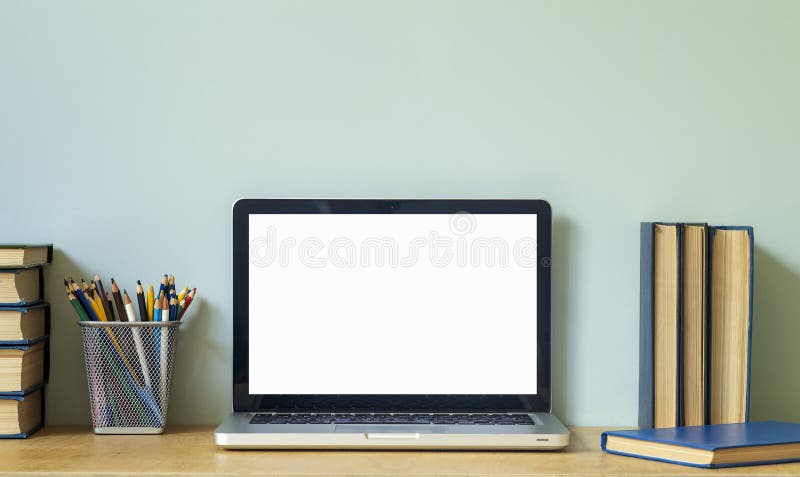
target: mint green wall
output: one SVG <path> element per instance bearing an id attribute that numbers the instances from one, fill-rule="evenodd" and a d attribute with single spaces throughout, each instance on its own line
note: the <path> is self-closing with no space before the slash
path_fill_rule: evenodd
<path id="1" fill-rule="evenodd" d="M 230 206 L 237 197 L 539 197 L 549 199 L 555 212 L 554 361 L 555 409 L 567 423 L 582 425 L 630 425 L 636 423 L 638 356 L 638 222 L 649 218 L 755 225 L 757 247 L 752 417 L 800 420 L 800 319 L 800 263 L 797 180 L 800 170 L 800 2 L 487 1 L 139 2 L 5 0 L 0 5 L 0 242 L 55 242 L 58 252 L 47 274 L 48 297 L 54 304 L 53 363 L 48 399 L 49 423 L 88 423 L 88 403 L 78 330 L 60 288 L 62 276 L 112 275 L 130 289 L 137 278 L 153 280 L 166 271 L 199 287 L 200 300 L 182 331 L 170 418 L 174 424 L 216 424 L 230 408 L 231 314 Z"/>

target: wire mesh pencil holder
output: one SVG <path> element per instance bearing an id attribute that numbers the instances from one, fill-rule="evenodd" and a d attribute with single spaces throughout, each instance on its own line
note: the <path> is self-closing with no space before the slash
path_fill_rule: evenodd
<path id="1" fill-rule="evenodd" d="M 78 323 L 81 329 L 89 393 L 90 406 L 94 431 L 98 434 L 162 434 L 166 424 L 169 396 L 179 321 L 155 322 L 107 322 L 83 321 Z"/>

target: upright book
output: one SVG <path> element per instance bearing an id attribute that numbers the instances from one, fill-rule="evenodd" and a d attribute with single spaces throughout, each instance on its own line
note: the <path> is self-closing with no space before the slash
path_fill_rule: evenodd
<path id="1" fill-rule="evenodd" d="M 40 245 L 4 244 L 0 244 L 0 268 L 25 268 L 37 265 L 43 265 L 52 261 L 53 249 L 52 244 Z"/>
<path id="2" fill-rule="evenodd" d="M 672 427 L 680 424 L 680 353 L 681 273 L 681 227 L 677 224 L 647 222 L 641 224 L 640 356 L 639 426 L 643 428 L 656 427 Z"/>
<path id="3" fill-rule="evenodd" d="M 709 254 L 710 280 L 709 309 L 710 321 L 709 418 L 711 424 L 743 423 L 747 421 L 749 416 L 750 362 L 752 319 L 754 255 L 753 227 L 709 227 Z"/>
<path id="4" fill-rule="evenodd" d="M 701 224 L 642 223 L 641 235 L 640 413 L 639 428 L 703 425 L 746 422 L 748 418 L 754 258 L 753 228 L 745 226 L 709 226 Z M 676 388 L 678 396 L 677 403 L 672 398 Z"/>
<path id="5" fill-rule="evenodd" d="M 601 434 L 601 449 L 609 453 L 697 467 L 713 468 L 769 464 L 800 461 L 800 424 L 769 421 L 765 422 L 693 426 L 664 429 L 648 429 L 624 431 L 610 431 Z"/>
<path id="6" fill-rule="evenodd" d="M 694 426 L 706 424 L 707 406 L 707 285 L 707 226 L 703 224 L 683 224 L 683 239 L 681 264 L 682 268 L 681 339 L 681 377 L 683 425 Z"/>
<path id="7" fill-rule="evenodd" d="M 19 269 L 0 270 L 0 306 L 23 306 L 39 302 L 43 299 L 43 276 L 41 267 Z"/>

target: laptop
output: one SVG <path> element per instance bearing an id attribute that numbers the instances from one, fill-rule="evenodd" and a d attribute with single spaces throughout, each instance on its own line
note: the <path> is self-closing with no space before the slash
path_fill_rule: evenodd
<path id="1" fill-rule="evenodd" d="M 215 444 L 229 449 L 558 449 L 569 445 L 569 432 L 551 412 L 551 208 L 544 200 L 311 199 L 241 199 L 233 205 L 233 412 L 215 430 Z"/>

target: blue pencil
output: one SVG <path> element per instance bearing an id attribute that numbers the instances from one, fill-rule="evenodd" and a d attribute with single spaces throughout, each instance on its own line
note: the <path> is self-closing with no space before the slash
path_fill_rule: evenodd
<path id="1" fill-rule="evenodd" d="M 99 318 L 93 309 L 87 298 L 81 289 L 76 285 L 74 281 L 71 281 L 71 285 L 75 294 L 79 300 L 86 311 L 89 318 L 93 321 L 100 321 Z"/>
<path id="2" fill-rule="evenodd" d="M 168 291 L 167 285 L 168 281 L 168 275 L 165 274 L 161 281 L 158 294 L 157 294 L 156 298 L 159 298 L 163 293 L 165 296 Z"/>
<path id="3" fill-rule="evenodd" d="M 153 311 L 153 322 L 161 322 L 162 318 L 161 301 L 158 297 L 155 300 Z M 160 351 L 162 334 L 160 328 L 156 328 L 152 330 L 153 334 L 153 339 L 154 349 Z M 154 359 L 151 368 L 153 372 L 153 376 L 160 376 L 160 355 L 158 359 Z M 154 378 L 153 383 L 160 382 L 155 380 L 157 378 Z"/>

